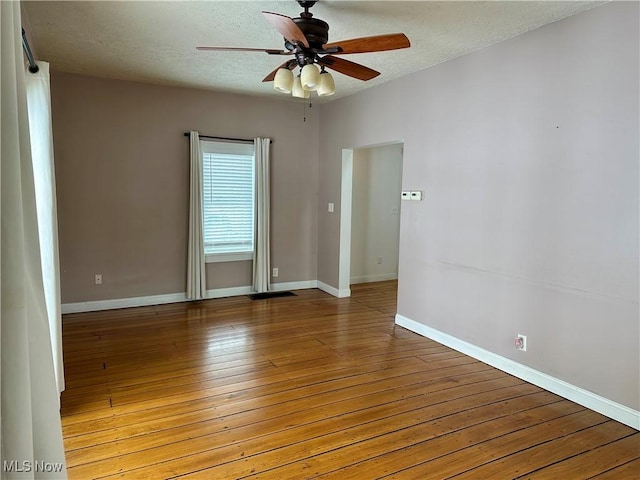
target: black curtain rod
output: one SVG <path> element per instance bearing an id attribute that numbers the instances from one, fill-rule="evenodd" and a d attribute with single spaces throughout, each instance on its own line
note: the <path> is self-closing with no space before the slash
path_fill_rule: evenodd
<path id="1" fill-rule="evenodd" d="M 29 65 L 28 70 L 32 73 L 36 73 L 40 70 L 36 63 L 28 43 L 25 32 L 24 28 L 22 28 L 22 43 L 23 49 L 28 61 Z"/>
<path id="2" fill-rule="evenodd" d="M 200 138 L 205 138 L 219 140 L 223 140 L 239 142 L 248 143 L 254 143 L 254 139 L 244 139 L 236 138 L 222 137 L 203 135 L 199 135 Z M 190 132 L 185 132 L 183 136 L 188 137 L 190 136 Z M 273 143 L 273 140 L 270 140 L 270 143 Z"/>

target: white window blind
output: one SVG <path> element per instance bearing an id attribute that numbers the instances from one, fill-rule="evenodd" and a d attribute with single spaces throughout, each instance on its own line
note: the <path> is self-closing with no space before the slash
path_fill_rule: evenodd
<path id="1" fill-rule="evenodd" d="M 209 258 L 214 255 L 233 258 L 233 254 L 252 253 L 254 248 L 255 173 L 254 144 L 247 144 L 205 141 L 201 141 L 203 157 L 203 228 L 205 253 Z M 245 256 L 236 258 L 241 259 L 252 258 Z"/>

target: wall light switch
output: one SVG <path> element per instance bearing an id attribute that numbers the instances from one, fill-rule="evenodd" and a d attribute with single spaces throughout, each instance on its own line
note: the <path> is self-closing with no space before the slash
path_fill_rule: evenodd
<path id="1" fill-rule="evenodd" d="M 411 200 L 417 201 L 421 201 L 423 196 L 423 192 L 421 191 L 411 191 L 410 194 Z"/>
<path id="2" fill-rule="evenodd" d="M 404 200 L 410 200 L 411 198 L 411 192 L 409 191 L 402 191 L 401 198 Z"/>
<path id="3" fill-rule="evenodd" d="M 333 213 L 334 211 L 334 203 L 328 203 L 328 212 Z"/>

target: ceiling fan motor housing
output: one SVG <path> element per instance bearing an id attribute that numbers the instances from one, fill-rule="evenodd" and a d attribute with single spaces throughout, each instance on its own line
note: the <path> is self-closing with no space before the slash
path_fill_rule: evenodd
<path id="1" fill-rule="evenodd" d="M 321 50 L 328 41 L 328 37 L 329 25 L 325 22 L 319 19 L 298 17 L 292 19 L 305 36 L 309 44 L 309 49 Z M 295 49 L 294 45 L 287 41 L 285 41 L 285 48 L 291 51 Z"/>

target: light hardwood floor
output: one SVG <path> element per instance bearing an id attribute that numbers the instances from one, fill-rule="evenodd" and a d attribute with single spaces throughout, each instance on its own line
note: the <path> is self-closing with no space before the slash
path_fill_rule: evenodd
<path id="1" fill-rule="evenodd" d="M 336 299 L 316 289 L 297 291 L 297 296 L 255 301 L 240 297 L 65 316 L 63 329 L 67 389 L 62 396 L 62 422 L 70 478 L 184 479 L 376 479 L 515 479 L 640 479 L 640 436 L 639 432 L 395 325 L 396 282 L 352 285 L 352 298 Z"/>

